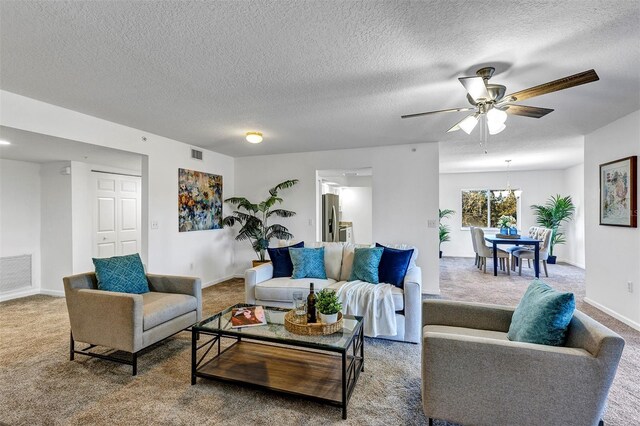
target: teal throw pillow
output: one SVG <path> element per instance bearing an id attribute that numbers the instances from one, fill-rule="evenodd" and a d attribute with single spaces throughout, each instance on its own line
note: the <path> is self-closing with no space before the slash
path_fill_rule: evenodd
<path id="1" fill-rule="evenodd" d="M 567 330 L 575 309 L 575 301 L 573 293 L 557 291 L 540 280 L 536 279 L 530 285 L 514 312 L 507 336 L 509 340 L 555 346 L 561 346 L 565 344 Z"/>
<path id="2" fill-rule="evenodd" d="M 379 284 L 379 270 L 378 270 L 384 250 L 382 247 L 375 247 L 373 248 L 355 248 L 353 265 L 349 281 L 359 280 L 375 284 Z"/>
<path id="3" fill-rule="evenodd" d="M 320 248 L 296 248 L 290 247 L 289 252 L 293 266 L 292 279 L 308 278 L 325 279 L 327 278 L 324 262 L 324 247 Z"/>
<path id="4" fill-rule="evenodd" d="M 121 292 L 135 294 L 140 294 L 149 292 L 148 281 L 139 254 L 135 254 L 124 256 L 117 256 L 109 258 L 92 258 L 98 282 L 98 288 L 106 291 Z"/>

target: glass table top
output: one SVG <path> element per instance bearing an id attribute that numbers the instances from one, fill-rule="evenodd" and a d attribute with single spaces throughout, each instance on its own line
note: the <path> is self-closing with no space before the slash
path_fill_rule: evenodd
<path id="1" fill-rule="evenodd" d="M 346 349 L 361 328 L 362 322 L 362 317 L 358 317 L 346 315 L 343 316 L 343 329 L 333 334 L 322 336 L 300 335 L 289 332 L 284 325 L 284 316 L 290 309 L 263 306 L 266 318 L 267 324 L 263 325 L 237 328 L 232 328 L 231 321 L 231 309 L 252 306 L 245 304 L 236 304 L 192 326 L 195 331 L 219 333 L 226 335 L 244 337 L 249 339 L 262 340 L 286 344 L 331 349 Z"/>

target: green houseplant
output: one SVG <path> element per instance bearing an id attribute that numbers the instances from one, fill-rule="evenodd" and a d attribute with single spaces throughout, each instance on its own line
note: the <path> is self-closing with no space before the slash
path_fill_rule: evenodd
<path id="1" fill-rule="evenodd" d="M 552 230 L 552 235 L 549 248 L 549 257 L 546 262 L 554 265 L 556 258 L 553 253 L 555 244 L 562 244 L 566 242 L 563 232 L 561 232 L 561 226 L 563 222 L 567 222 L 571 220 L 575 212 L 575 207 L 570 196 L 561 197 L 559 194 L 549 198 L 544 205 L 533 205 L 530 207 L 534 210 L 536 217 L 536 223 L 541 226 L 548 228 Z"/>
<path id="2" fill-rule="evenodd" d="M 338 319 L 338 314 L 342 308 L 341 302 L 339 300 L 334 290 L 323 289 L 316 294 L 316 309 L 321 314 L 322 322 L 329 324 L 335 323 Z"/>
<path id="3" fill-rule="evenodd" d="M 294 216 L 295 212 L 289 210 L 273 208 L 284 200 L 279 196 L 279 192 L 293 186 L 298 183 L 298 179 L 291 179 L 280 183 L 269 190 L 269 196 L 261 202 L 253 203 L 243 197 L 231 197 L 224 201 L 237 209 L 223 219 L 223 225 L 232 227 L 238 222 L 241 226 L 236 239 L 237 241 L 249 240 L 258 258 L 258 263 L 266 262 L 265 253 L 271 238 L 275 238 L 287 240 L 293 237 L 286 227 L 280 224 L 269 224 L 269 219 L 274 216 L 286 218 Z"/>
<path id="4" fill-rule="evenodd" d="M 447 218 L 454 214 L 456 212 L 450 209 L 439 209 L 439 257 L 442 258 L 442 254 L 441 245 L 444 242 L 450 241 L 450 230 L 449 226 L 442 223 L 442 219 Z"/>

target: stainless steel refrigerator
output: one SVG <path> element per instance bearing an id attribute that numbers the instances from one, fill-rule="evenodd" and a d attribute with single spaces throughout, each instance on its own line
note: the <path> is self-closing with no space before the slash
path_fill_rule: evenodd
<path id="1" fill-rule="evenodd" d="M 335 242 L 339 241 L 339 196 L 334 194 L 322 194 L 322 241 L 327 242 Z"/>

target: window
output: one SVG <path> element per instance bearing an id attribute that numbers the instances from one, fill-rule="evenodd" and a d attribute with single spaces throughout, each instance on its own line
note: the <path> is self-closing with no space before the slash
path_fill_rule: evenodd
<path id="1" fill-rule="evenodd" d="M 474 226 L 486 228 L 499 228 L 498 221 L 501 216 L 506 215 L 512 216 L 517 219 L 519 208 L 519 196 L 517 197 L 513 191 L 509 191 L 494 189 L 486 190 L 462 190 L 462 227 L 467 227 Z"/>

